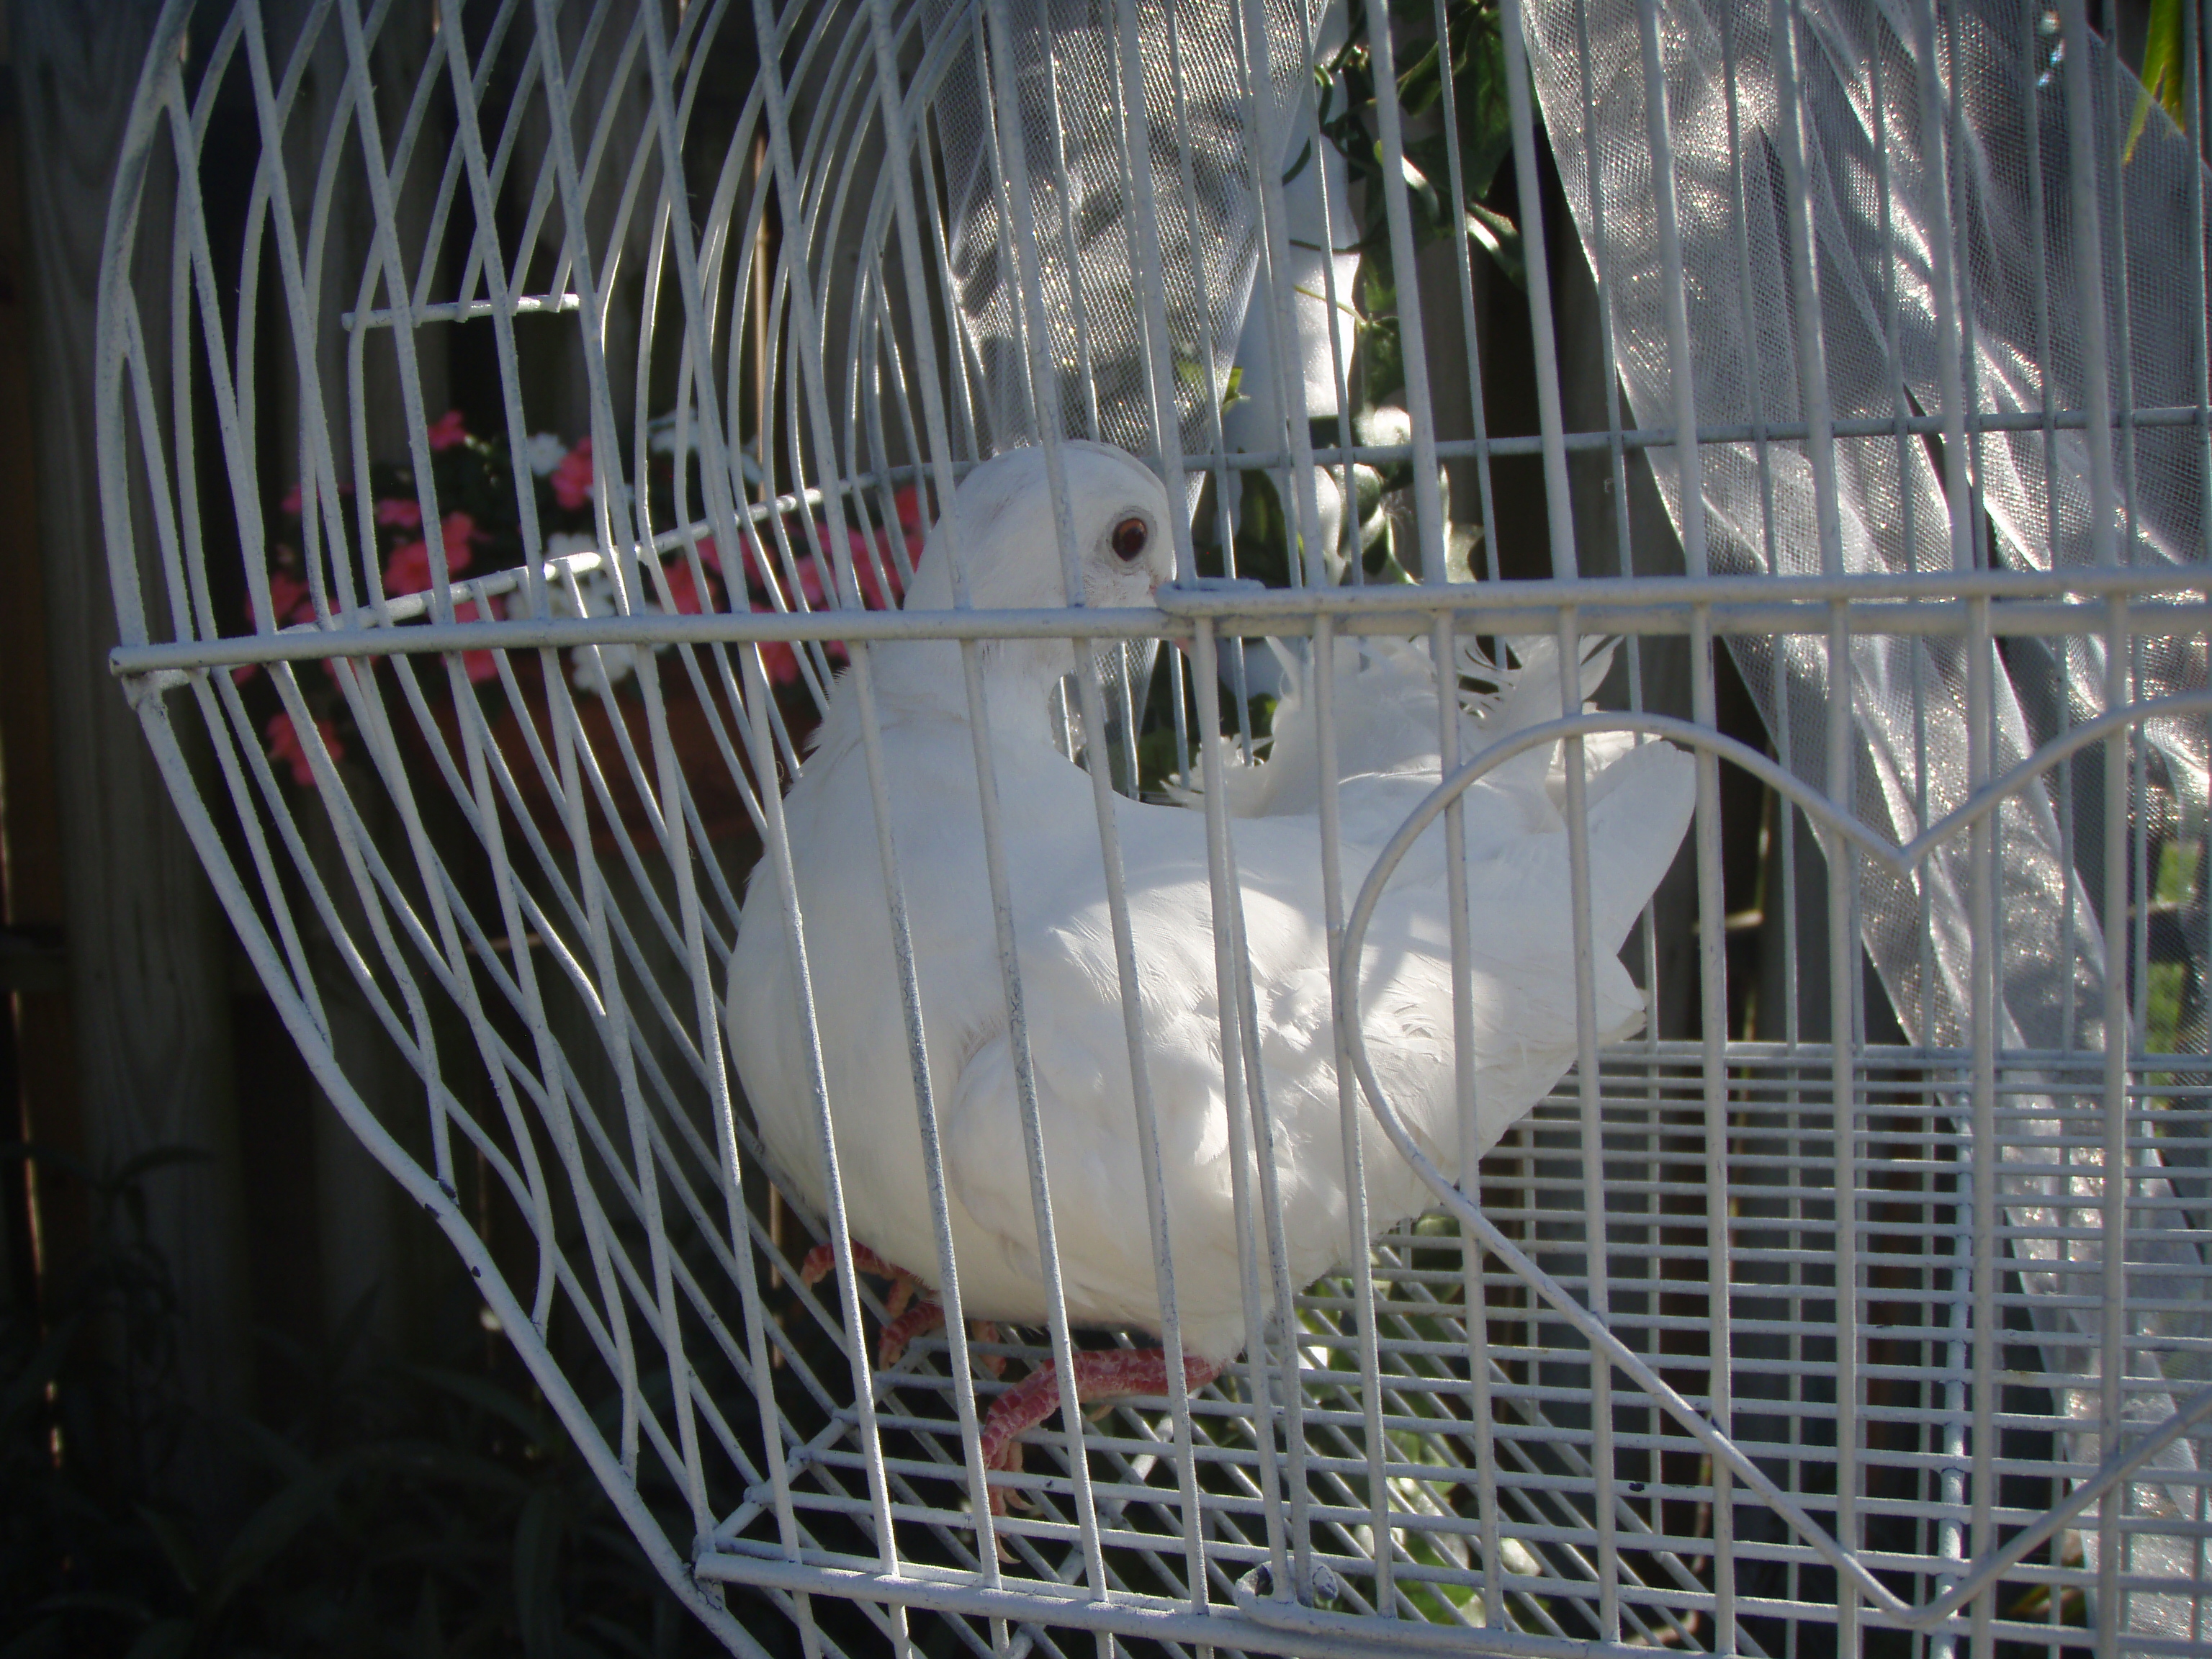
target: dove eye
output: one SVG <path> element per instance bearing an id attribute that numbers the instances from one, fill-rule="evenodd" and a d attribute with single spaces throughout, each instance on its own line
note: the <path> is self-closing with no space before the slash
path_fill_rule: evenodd
<path id="1" fill-rule="evenodd" d="M 1110 544 L 1117 557 L 1126 562 L 1133 562 L 1143 555 L 1147 544 L 1149 531 L 1146 522 L 1142 518 L 1130 517 L 1121 521 L 1115 526 Z"/>

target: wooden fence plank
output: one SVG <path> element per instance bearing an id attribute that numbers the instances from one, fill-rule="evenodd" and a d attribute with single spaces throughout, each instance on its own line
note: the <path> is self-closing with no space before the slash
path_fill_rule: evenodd
<path id="1" fill-rule="evenodd" d="M 44 627 L 44 587 L 36 537 L 15 535 L 0 544 L 0 833 L 5 886 L 0 906 L 9 947 L 0 966 L 0 995 L 11 995 L 14 1097 L 0 1105 L 0 1136 L 82 1152 L 74 1087 L 69 1002 L 58 958 L 64 912 L 61 838 L 54 800 L 52 714 Z M 38 495 L 29 389 L 27 250 L 22 226 L 19 112 L 11 74 L 0 74 L 0 493 L 21 524 L 34 521 Z M 4 1170 L 10 1291 L 27 1304 L 34 1299 L 40 1256 L 80 1249 L 86 1236 L 85 1194 L 62 1182 L 36 1193 L 34 1170 L 26 1165 Z M 0 64 L 12 69 L 3 46 Z"/>
<path id="2" fill-rule="evenodd" d="M 69 958 L 84 1151 L 95 1165 L 112 1168 L 154 1146 L 185 1143 L 208 1153 L 205 1162 L 166 1169 L 146 1180 L 150 1234 L 173 1268 L 179 1300 L 179 1379 L 190 1401 L 205 1409 L 243 1403 L 250 1379 L 249 1313 L 239 1227 L 237 1153 L 222 920 L 137 724 L 106 666 L 116 635 L 95 465 L 93 375 L 95 295 L 110 188 L 125 122 L 158 8 L 148 0 L 81 6 L 66 0 L 12 0 L 10 21 L 21 122 L 33 416 L 40 482 L 35 524 L 45 585 Z M 166 291 L 168 207 L 157 181 L 149 185 L 138 244 L 143 295 Z M 143 311 L 150 360 L 166 374 L 169 322 L 164 301 Z M 205 1498 L 191 1468 L 169 1470 L 169 1488 L 183 1499 Z"/>

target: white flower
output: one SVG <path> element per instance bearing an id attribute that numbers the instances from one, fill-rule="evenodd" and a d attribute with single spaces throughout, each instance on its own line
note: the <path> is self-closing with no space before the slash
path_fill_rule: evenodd
<path id="1" fill-rule="evenodd" d="M 607 644 L 595 647 L 578 646 L 570 652 L 570 679 L 579 691 L 605 695 L 635 672 L 635 647 L 626 645 Z"/>
<path id="2" fill-rule="evenodd" d="M 1355 414 L 1353 422 L 1357 439 L 1362 446 L 1378 447 L 1403 447 L 1412 443 L 1413 427 L 1411 416 L 1406 410 L 1394 406 L 1382 405 Z"/>
<path id="3" fill-rule="evenodd" d="M 655 454 L 672 455 L 677 453 L 676 420 L 673 414 L 659 417 L 648 423 L 648 447 Z M 699 447 L 696 421 L 685 427 L 685 451 L 690 453 L 697 453 Z"/>
<path id="4" fill-rule="evenodd" d="M 557 559 L 594 550 L 597 545 L 596 537 L 588 532 L 565 532 L 553 533 L 545 539 L 546 557 Z"/>
<path id="5" fill-rule="evenodd" d="M 634 673 L 642 655 L 650 653 L 652 647 L 610 642 L 595 647 L 577 646 L 570 653 L 570 678 L 580 691 L 605 694 Z M 591 615 L 615 615 L 613 580 L 596 571 L 582 583 Z M 633 614 L 660 614 L 660 607 L 649 600 L 637 605 Z"/>
<path id="6" fill-rule="evenodd" d="M 569 653 L 571 681 L 580 691 L 605 693 L 635 672 L 641 654 L 649 653 L 651 647 L 610 642 L 598 647 L 574 647 Z M 585 573 L 575 580 L 576 597 L 571 598 L 567 581 L 554 584 L 552 610 L 556 616 L 611 617 L 619 614 L 614 573 L 603 568 Z M 662 608 L 653 600 L 641 599 L 633 605 L 632 615 L 659 615 Z"/>
<path id="7" fill-rule="evenodd" d="M 549 609 L 553 617 L 574 618 L 617 615 L 615 586 L 611 574 L 603 568 L 583 572 L 573 580 L 562 576 L 548 583 Z M 559 551 L 576 550 L 556 550 L 550 545 L 565 538 L 556 536 L 549 542 L 549 551 L 559 556 Z M 590 545 L 589 538 L 584 538 L 586 550 Z"/>
<path id="8" fill-rule="evenodd" d="M 530 435 L 523 447 L 524 457 L 532 473 L 539 478 L 550 476 L 567 453 L 568 447 L 558 435 L 551 433 L 539 433 Z"/>

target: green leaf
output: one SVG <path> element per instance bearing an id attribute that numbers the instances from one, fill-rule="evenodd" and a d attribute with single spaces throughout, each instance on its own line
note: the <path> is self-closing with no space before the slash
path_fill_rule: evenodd
<path id="1" fill-rule="evenodd" d="M 446 1649 L 435 1577 L 427 1574 L 422 1579 L 412 1629 L 412 1648 L 420 1659 L 443 1659 Z"/>
<path id="2" fill-rule="evenodd" d="M 1466 223 L 1468 235 L 1488 252 L 1510 282 L 1525 291 L 1527 283 L 1524 245 L 1517 227 L 1509 219 L 1478 204 L 1469 203 Z"/>
<path id="3" fill-rule="evenodd" d="M 556 1659 L 560 1621 L 556 1583 L 562 1531 L 553 1492 L 538 1491 L 524 1505 L 517 1522 L 514 1558 L 514 1589 L 520 1636 L 526 1659 Z"/>
<path id="4" fill-rule="evenodd" d="M 1409 204 L 1416 222 L 1417 234 L 1423 220 L 1432 222 L 1441 216 L 1438 193 L 1426 174 L 1415 162 L 1412 153 L 1407 153 L 1402 161 L 1401 173 L 1408 192 Z M 1379 169 L 1384 160 L 1382 146 L 1378 141 L 1375 153 Z"/>
<path id="5" fill-rule="evenodd" d="M 381 1284 L 372 1282 L 356 1298 L 337 1323 L 327 1345 L 332 1370 L 343 1369 L 360 1350 L 369 1329 L 370 1322 L 382 1291 Z"/>
<path id="6" fill-rule="evenodd" d="M 0 1659 L 64 1659 L 69 1632 L 62 1620 L 50 1618 L 28 1626 L 0 1646 Z"/>
<path id="7" fill-rule="evenodd" d="M 520 1500 L 538 1488 L 539 1483 L 494 1458 L 481 1455 L 463 1447 L 441 1442 L 411 1441 L 387 1443 L 363 1454 L 363 1466 L 434 1480 L 443 1485 Z"/>
<path id="8" fill-rule="evenodd" d="M 128 1160 L 100 1184 L 111 1192 L 120 1190 L 161 1169 L 176 1164 L 209 1162 L 210 1154 L 200 1147 L 182 1144 L 165 1144 L 147 1149 Z"/>
<path id="9" fill-rule="evenodd" d="M 1406 382 L 1401 336 L 1395 309 L 1395 297 L 1389 302 L 1391 310 L 1379 313 L 1371 296 L 1365 306 L 1370 324 L 1362 332 L 1360 341 L 1363 384 L 1359 394 L 1367 404 L 1378 404 L 1401 393 Z"/>
<path id="10" fill-rule="evenodd" d="M 603 1615 L 592 1615 L 582 1622 L 596 1636 L 612 1645 L 617 1651 L 635 1656 L 639 1659 L 652 1659 L 652 1650 L 639 1636 L 619 1623 Z"/>
<path id="11" fill-rule="evenodd" d="M 127 1651 L 126 1659 L 182 1659 L 194 1646 L 197 1632 L 193 1620 L 174 1618 L 158 1622 L 143 1632 Z"/>
<path id="12" fill-rule="evenodd" d="M 260 1423 L 244 1419 L 229 1425 L 228 1432 L 248 1452 L 265 1465 L 277 1478 L 288 1481 L 299 1479 L 314 1468 L 313 1460 L 295 1441 Z"/>
<path id="13" fill-rule="evenodd" d="M 1463 54 L 1454 79 L 1454 99 L 1461 152 L 1461 185 L 1470 202 L 1488 195 L 1498 171 L 1511 149 L 1511 117 L 1502 35 L 1494 11 L 1480 11 L 1468 32 Z"/>
<path id="14" fill-rule="evenodd" d="M 524 1435 L 532 1444 L 544 1444 L 549 1427 L 543 1416 L 516 1395 L 483 1377 L 438 1366 L 407 1364 L 399 1368 L 406 1374 L 431 1385 L 464 1402 L 509 1424 Z"/>
<path id="15" fill-rule="evenodd" d="M 2141 77 L 2144 88 L 2133 113 L 2123 161 L 2130 161 L 2154 100 L 2179 126 L 2184 117 L 2184 85 L 2186 43 L 2183 0 L 2153 0 L 2143 51 Z"/>
<path id="16" fill-rule="evenodd" d="M 151 1532 L 185 1590 L 197 1597 L 202 1585 L 202 1566 L 196 1549 L 175 1522 L 145 1505 L 135 1505 L 137 1514 Z"/>
<path id="17" fill-rule="evenodd" d="M 1381 507 L 1388 483 L 1381 471 L 1369 464 L 1358 463 L 1353 469 L 1356 515 L 1363 549 L 1371 547 L 1382 532 L 1388 518 Z"/>
<path id="18" fill-rule="evenodd" d="M 1402 110 L 1408 115 L 1421 115 L 1435 105 L 1441 98 L 1443 79 L 1441 70 L 1443 58 L 1439 44 L 1432 41 L 1399 77 L 1399 97 Z"/>
<path id="19" fill-rule="evenodd" d="M 354 1460 L 349 1456 L 332 1461 L 279 1491 L 246 1521 L 226 1553 L 207 1601 L 207 1612 L 215 1613 L 286 1549 L 304 1528 L 329 1510 L 336 1488 L 354 1470 Z"/>
<path id="20" fill-rule="evenodd" d="M 100 1613 L 138 1624 L 147 1623 L 152 1615 L 143 1603 L 122 1595 L 86 1592 L 55 1595 L 39 1602 L 34 1611 L 45 1614 L 69 1612 Z"/>

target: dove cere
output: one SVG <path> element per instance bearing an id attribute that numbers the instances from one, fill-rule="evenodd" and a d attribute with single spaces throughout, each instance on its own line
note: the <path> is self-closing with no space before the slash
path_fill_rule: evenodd
<path id="1" fill-rule="evenodd" d="M 1130 1060 L 1091 780 L 1054 744 L 1048 695 L 1075 664 L 1066 640 L 994 641 L 977 648 L 1063 1294 L 1070 1324 L 1161 1330 L 1160 1297 L 1146 1209 Z M 1333 675 L 1343 882 L 1355 891 L 1395 831 L 1442 779 L 1437 666 L 1420 643 L 1340 641 L 1332 664 L 1291 663 L 1267 757 L 1224 778 L 1291 1279 L 1303 1286 L 1352 1255 L 1322 895 L 1322 784 L 1310 676 Z M 894 839 L 913 945 L 963 1313 L 975 1319 L 1044 1324 L 1048 1309 L 989 881 L 968 691 L 957 641 L 879 643 L 871 655 Z M 922 1298 L 884 1334 L 889 1354 L 929 1322 L 939 1257 L 857 696 L 848 672 L 784 808 L 826 1089 L 856 1261 Z M 1246 1328 L 1227 1098 L 1205 813 L 1114 796 L 1188 1381 L 1204 1382 L 1243 1348 Z M 1578 1051 L 1563 746 L 1537 745 L 1496 766 L 1462 796 L 1479 1156 L 1553 1088 Z M 1361 1025 L 1380 1081 L 1431 1160 L 1456 1180 L 1462 1153 L 1454 1051 L 1453 967 L 1443 829 L 1432 826 L 1397 868 L 1369 927 L 1359 966 Z M 1644 1004 L 1617 953 L 1682 841 L 1694 807 L 1693 763 L 1669 744 L 1584 743 L 1596 1038 L 1613 1041 L 1638 1029 Z M 823 1175 L 800 985 L 777 875 L 763 860 L 748 890 L 728 986 L 732 1043 L 763 1144 L 797 1195 L 823 1213 Z M 965 479 L 927 539 L 906 608 L 951 609 L 957 556 L 975 608 L 1058 608 L 1067 598 L 1043 453 L 1024 448 L 991 459 Z M 1170 501 L 1154 473 L 1120 450 L 1071 441 L 1060 451 L 1085 605 L 1146 606 L 1173 571 Z M 1534 642 L 1510 669 L 1463 650 L 1448 671 L 1460 700 L 1462 757 L 1562 714 L 1561 662 L 1550 641 Z M 1377 1229 L 1426 1208 L 1429 1190 L 1363 1109 L 1359 1132 L 1369 1214 Z M 984 1435 L 988 1462 L 1018 1467 L 1018 1435 L 1059 1407 L 1050 1364 L 999 1396 Z M 1158 1351 L 1078 1353 L 1079 1398 L 1166 1393 Z M 1602 650 L 1574 665 L 1577 706 L 1608 666 Z"/>

